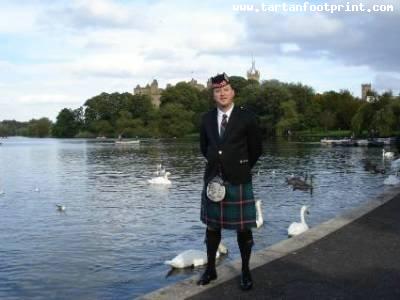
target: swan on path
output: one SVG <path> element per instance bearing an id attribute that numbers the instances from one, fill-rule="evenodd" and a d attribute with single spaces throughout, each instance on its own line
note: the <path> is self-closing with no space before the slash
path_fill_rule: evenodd
<path id="1" fill-rule="evenodd" d="M 193 249 L 184 251 L 175 257 L 171 260 L 169 260 L 165 261 L 165 264 L 169 265 L 174 268 L 183 268 L 190 267 L 195 266 L 193 267 L 201 266 L 207 264 L 207 254 L 205 251 L 195 250 L 191 250 Z M 216 253 L 216 258 L 219 258 L 221 254 L 227 254 L 228 251 L 226 247 L 221 242 Z"/>
<path id="2" fill-rule="evenodd" d="M 394 152 L 388 152 L 384 150 L 386 149 L 382 149 L 382 154 L 383 158 L 387 158 L 391 159 L 394 158 Z"/>
<path id="3" fill-rule="evenodd" d="M 163 185 L 171 184 L 171 182 L 168 178 L 168 177 L 170 174 L 170 172 L 166 172 L 163 176 L 156 177 L 148 180 L 148 183 L 153 184 L 165 184 Z"/>
<path id="4" fill-rule="evenodd" d="M 288 235 L 289 237 L 298 235 L 308 230 L 309 228 L 305 220 L 305 218 L 304 214 L 306 213 L 308 214 L 309 212 L 307 206 L 302 205 L 300 213 L 301 219 L 301 223 L 295 222 L 292 223 L 288 228 Z"/>
<path id="5" fill-rule="evenodd" d="M 263 219 L 263 214 L 261 206 L 261 200 L 257 200 L 255 201 L 256 211 L 256 222 L 257 228 L 260 228 L 263 224 L 264 220 Z"/>

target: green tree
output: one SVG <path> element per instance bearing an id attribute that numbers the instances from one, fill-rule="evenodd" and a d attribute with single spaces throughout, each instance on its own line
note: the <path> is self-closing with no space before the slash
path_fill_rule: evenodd
<path id="1" fill-rule="evenodd" d="M 52 132 L 53 136 L 60 138 L 71 138 L 75 136 L 79 132 L 82 121 L 78 119 L 80 109 L 76 110 L 69 109 L 64 107 L 59 113 L 56 119 L 56 121 L 52 128 Z"/>
<path id="2" fill-rule="evenodd" d="M 181 137 L 192 132 L 194 128 L 192 121 L 193 112 L 187 110 L 182 104 L 176 103 L 170 103 L 161 107 L 160 112 L 159 129 L 161 133 L 165 136 L 172 137 Z"/>
<path id="3" fill-rule="evenodd" d="M 299 128 L 299 115 L 297 112 L 296 108 L 296 104 L 293 100 L 289 100 L 281 103 L 281 107 L 283 114 L 276 126 L 278 135 L 284 135 L 289 133 L 290 132 Z"/>

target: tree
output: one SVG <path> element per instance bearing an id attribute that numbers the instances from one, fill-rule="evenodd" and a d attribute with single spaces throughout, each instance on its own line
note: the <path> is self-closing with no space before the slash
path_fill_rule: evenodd
<path id="1" fill-rule="evenodd" d="M 279 122 L 278 122 L 276 126 L 277 130 L 277 134 L 280 135 L 288 134 L 289 132 L 294 130 L 298 128 L 300 123 L 299 116 L 296 109 L 296 104 L 293 100 L 289 100 L 281 103 L 281 108 L 283 112 L 283 114 Z"/>
<path id="2" fill-rule="evenodd" d="M 160 112 L 159 129 L 161 133 L 165 136 L 172 137 L 181 137 L 189 133 L 191 133 L 194 128 L 192 121 L 193 112 L 187 110 L 182 104 L 176 103 L 170 103 L 161 107 Z"/>
<path id="3" fill-rule="evenodd" d="M 75 111 L 71 109 L 65 108 L 60 111 L 57 117 L 54 126 L 53 124 L 52 132 L 53 136 L 60 138 L 71 138 L 75 136 L 79 132 L 81 120 L 75 118 L 79 118 L 79 109 Z"/>

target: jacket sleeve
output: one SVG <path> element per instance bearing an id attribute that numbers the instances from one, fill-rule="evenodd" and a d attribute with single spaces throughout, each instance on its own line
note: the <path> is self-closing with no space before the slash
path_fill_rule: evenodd
<path id="1" fill-rule="evenodd" d="M 249 158 L 249 164 L 252 169 L 254 165 L 255 165 L 262 153 L 262 137 L 260 128 L 258 122 L 257 118 L 254 114 L 250 120 L 249 125 L 247 129 L 247 139 Z"/>
<path id="2" fill-rule="evenodd" d="M 206 130 L 205 125 L 205 117 L 203 116 L 200 128 L 200 149 L 204 157 L 207 158 L 207 157 L 208 139 Z"/>

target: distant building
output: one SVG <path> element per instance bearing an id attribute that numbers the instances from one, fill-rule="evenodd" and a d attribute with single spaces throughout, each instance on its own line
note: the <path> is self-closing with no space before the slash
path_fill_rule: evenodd
<path id="1" fill-rule="evenodd" d="M 147 95 L 151 97 L 152 102 L 154 106 L 159 107 L 160 105 L 160 99 L 163 89 L 162 89 L 158 87 L 158 83 L 156 79 L 154 79 L 150 85 L 148 83 L 144 88 L 139 85 L 137 85 L 134 89 L 133 94 L 136 95 Z"/>
<path id="2" fill-rule="evenodd" d="M 362 95 L 361 99 L 365 101 L 369 100 L 367 98 L 369 92 L 372 92 L 372 86 L 369 82 L 369 84 L 362 84 L 361 87 L 361 95 Z"/>
<path id="3" fill-rule="evenodd" d="M 133 93 L 135 95 L 149 95 L 151 98 L 152 102 L 154 106 L 159 107 L 160 105 L 160 101 L 161 95 L 164 90 L 164 89 L 158 87 L 158 83 L 156 79 L 154 79 L 150 85 L 148 84 L 144 87 L 140 87 L 142 86 L 138 85 L 134 88 Z M 188 83 L 187 81 L 188 84 L 196 88 L 201 91 L 205 89 L 205 85 L 199 84 L 196 80 L 192 78 Z M 170 88 L 173 86 L 172 85 L 168 83 L 165 88 Z"/>
<path id="4" fill-rule="evenodd" d="M 247 79 L 250 80 L 250 79 L 259 82 L 260 78 L 260 73 L 255 67 L 255 61 L 253 57 L 252 59 L 252 67 L 247 72 Z"/>
<path id="5" fill-rule="evenodd" d="M 196 88 L 201 91 L 205 89 L 206 87 L 202 84 L 198 83 L 197 80 L 196 80 L 192 78 L 188 83 L 190 85 Z"/>

